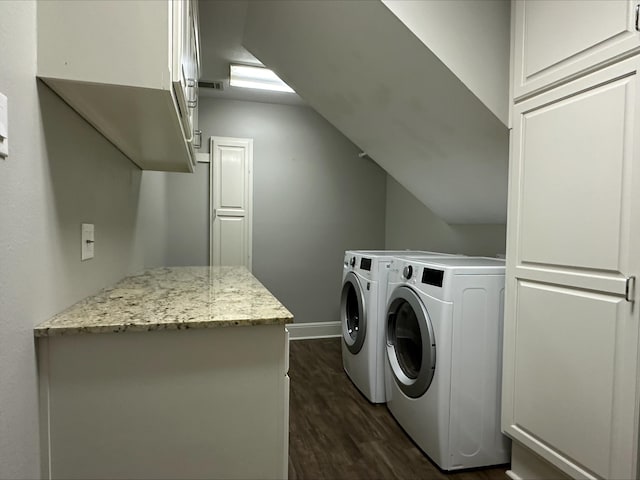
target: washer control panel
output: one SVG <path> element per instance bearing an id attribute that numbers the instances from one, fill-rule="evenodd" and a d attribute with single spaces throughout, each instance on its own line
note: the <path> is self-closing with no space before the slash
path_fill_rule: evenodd
<path id="1" fill-rule="evenodd" d="M 360 269 L 362 270 L 371 271 L 371 268 L 372 262 L 371 258 L 362 257 L 360 261 Z"/>

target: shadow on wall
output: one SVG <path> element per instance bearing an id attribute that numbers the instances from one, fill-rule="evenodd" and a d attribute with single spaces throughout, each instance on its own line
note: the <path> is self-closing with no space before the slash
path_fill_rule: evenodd
<path id="1" fill-rule="evenodd" d="M 385 248 L 390 249 L 413 249 L 472 255 L 492 256 L 505 253 L 506 243 L 506 224 L 448 224 L 434 213 L 406 189 L 389 175 L 387 181 L 386 214 L 386 226 Z M 456 195 L 453 189 L 451 195 Z"/>
<path id="2" fill-rule="evenodd" d="M 52 201 L 46 206 L 43 230 L 49 239 L 50 251 L 47 261 L 51 263 L 45 271 L 50 272 L 56 285 L 54 294 L 60 297 L 57 301 L 65 306 L 143 267 L 142 244 L 136 228 L 142 171 L 68 106 L 42 82 L 38 81 L 37 87 L 41 111 L 46 163 L 49 181 L 47 197 Z M 81 262 L 81 223 L 95 223 L 95 258 Z"/>

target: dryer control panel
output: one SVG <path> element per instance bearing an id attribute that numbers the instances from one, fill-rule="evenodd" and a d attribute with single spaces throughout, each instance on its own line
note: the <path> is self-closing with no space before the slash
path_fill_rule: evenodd
<path id="1" fill-rule="evenodd" d="M 371 268 L 372 262 L 371 258 L 362 257 L 360 263 L 360 269 L 362 270 L 371 271 Z"/>
<path id="2" fill-rule="evenodd" d="M 444 271 L 442 270 L 428 268 L 424 267 L 422 275 L 422 283 L 438 287 L 442 287 L 444 275 Z"/>

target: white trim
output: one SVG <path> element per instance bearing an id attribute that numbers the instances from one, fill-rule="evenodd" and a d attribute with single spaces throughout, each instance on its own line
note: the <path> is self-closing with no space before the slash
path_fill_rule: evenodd
<path id="1" fill-rule="evenodd" d="M 285 327 L 290 331 L 290 340 L 295 340 L 314 339 L 336 337 L 341 337 L 341 321 L 336 321 L 334 322 L 319 322 L 297 323 L 289 324 Z"/>
<path id="2" fill-rule="evenodd" d="M 511 470 L 507 470 L 505 473 L 510 479 L 517 480 L 523 480 L 522 478 Z"/>
<path id="3" fill-rule="evenodd" d="M 201 153 L 199 152 L 195 154 L 197 163 L 211 163 L 210 160 L 210 154 L 208 153 Z"/>

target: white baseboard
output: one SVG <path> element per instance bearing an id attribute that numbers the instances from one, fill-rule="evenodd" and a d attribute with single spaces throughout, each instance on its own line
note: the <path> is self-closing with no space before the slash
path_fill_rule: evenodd
<path id="1" fill-rule="evenodd" d="M 522 477 L 521 477 L 511 470 L 507 470 L 506 473 L 506 474 L 510 479 L 515 480 L 523 480 Z"/>
<path id="2" fill-rule="evenodd" d="M 341 337 L 341 324 L 338 320 L 334 322 L 320 322 L 298 323 L 289 324 L 285 327 L 290 331 L 290 340 L 317 339 L 322 338 L 337 337 Z"/>

